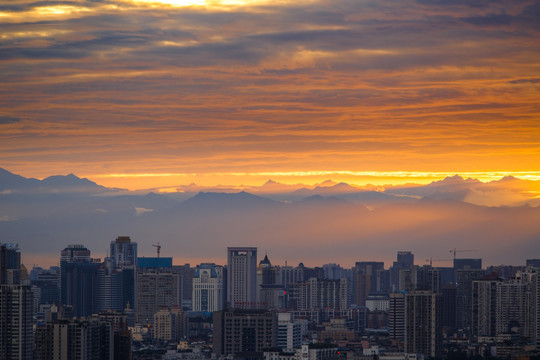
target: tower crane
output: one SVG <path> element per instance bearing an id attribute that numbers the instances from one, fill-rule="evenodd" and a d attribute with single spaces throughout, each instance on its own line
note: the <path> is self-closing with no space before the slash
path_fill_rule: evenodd
<path id="1" fill-rule="evenodd" d="M 158 258 L 160 257 L 160 253 L 161 245 L 160 246 L 159 242 L 156 244 L 154 244 L 151 246 L 156 247 L 157 252 L 157 256 Z"/>
<path id="2" fill-rule="evenodd" d="M 454 260 L 455 258 L 456 260 L 456 253 L 461 252 L 476 252 L 480 250 L 458 250 L 455 248 L 449 251 L 449 252 L 453 253 Z"/>

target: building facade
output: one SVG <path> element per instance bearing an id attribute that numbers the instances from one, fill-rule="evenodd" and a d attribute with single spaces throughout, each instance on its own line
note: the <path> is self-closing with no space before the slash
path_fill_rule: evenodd
<path id="1" fill-rule="evenodd" d="M 257 281 L 256 277 L 257 263 L 257 248 L 253 247 L 228 247 L 228 257 L 227 280 L 227 301 L 232 308 L 257 308 Z"/>

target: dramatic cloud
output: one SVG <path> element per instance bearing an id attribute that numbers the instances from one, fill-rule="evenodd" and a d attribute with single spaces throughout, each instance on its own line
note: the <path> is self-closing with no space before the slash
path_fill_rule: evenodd
<path id="1" fill-rule="evenodd" d="M 107 174 L 184 173 L 186 182 L 158 182 L 152 177 L 132 179 L 109 177 L 107 185 L 130 188 L 189 184 L 193 181 L 216 185 L 234 178 L 211 176 L 216 173 L 308 172 L 315 171 L 431 172 L 435 173 L 496 172 L 528 174 L 540 170 L 539 74 L 540 3 L 532 1 L 404 1 L 400 2 L 336 0 L 271 1 L 41 1 L 21 0 L 0 6 L 0 107 L 5 115 L 0 118 L 0 164 L 27 176 L 43 177 L 52 173 L 75 173 L 94 179 Z M 235 176 L 236 182 L 259 184 L 266 179 Z"/>

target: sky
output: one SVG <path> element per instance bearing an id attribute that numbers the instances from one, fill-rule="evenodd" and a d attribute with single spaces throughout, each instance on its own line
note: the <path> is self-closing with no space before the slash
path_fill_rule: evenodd
<path id="1" fill-rule="evenodd" d="M 202 185 L 259 185 L 270 178 L 284 183 L 313 183 L 328 179 L 358 184 L 428 182 L 458 173 L 488 181 L 510 174 L 534 180 L 540 180 L 540 1 L 421 0 L 379 1 L 349 0 L 241 1 L 169 0 L 37 1 L 19 0 L 0 3 L 0 166 L 23 176 L 41 178 L 51 175 L 74 173 L 104 185 L 133 189 L 160 187 L 194 183 Z"/>

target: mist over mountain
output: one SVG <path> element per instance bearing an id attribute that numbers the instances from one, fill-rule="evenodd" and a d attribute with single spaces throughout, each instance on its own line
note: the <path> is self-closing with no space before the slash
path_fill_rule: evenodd
<path id="1" fill-rule="evenodd" d="M 412 250 L 416 255 L 419 263 L 431 257 L 441 259 L 449 257 L 448 251 L 453 248 L 476 248 L 475 257 L 483 257 L 486 264 L 521 264 L 533 254 L 540 254 L 540 207 L 533 206 L 535 182 L 506 178 L 488 183 L 454 177 L 426 185 L 395 187 L 382 191 L 367 190 L 346 184 L 327 183 L 323 185 L 285 190 L 279 183 L 270 184 L 278 192 L 259 194 L 246 191 L 200 192 L 181 202 L 169 194 L 120 192 L 72 175 L 50 177 L 43 180 L 27 179 L 0 169 L 0 241 L 18 243 L 25 257 L 38 264 L 46 258 L 58 258 L 61 249 L 71 243 L 85 243 L 96 256 L 104 256 L 110 241 L 120 235 L 128 235 L 138 242 L 140 256 L 153 256 L 152 243 L 161 242 L 163 256 L 174 256 L 176 261 L 198 262 L 208 258 L 224 258 L 226 246 L 247 245 L 256 246 L 269 252 L 276 263 L 287 260 L 291 263 L 302 261 L 307 264 L 340 263 L 345 266 L 361 260 L 392 261 L 397 250 Z M 518 206 L 488 206 L 471 203 L 470 199 L 486 201 L 495 198 L 498 194 L 509 194 L 505 202 L 513 201 Z"/>

